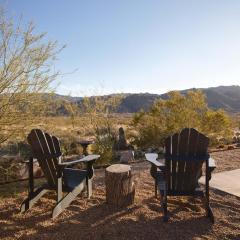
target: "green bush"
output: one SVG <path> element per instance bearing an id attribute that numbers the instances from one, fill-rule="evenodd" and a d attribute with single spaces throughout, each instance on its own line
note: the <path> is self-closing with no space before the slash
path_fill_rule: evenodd
<path id="1" fill-rule="evenodd" d="M 113 147 L 116 137 L 116 133 L 113 127 L 109 123 L 105 126 L 103 126 L 96 128 L 95 135 L 95 142 L 92 147 L 92 151 L 95 153 L 100 155 L 100 159 L 97 162 L 98 165 L 106 164 L 110 163 L 115 160 L 114 159 L 115 155 L 114 157 Z"/>
<path id="2" fill-rule="evenodd" d="M 183 95 L 178 92 L 170 92 L 168 100 L 158 100 L 154 103 L 149 112 L 142 111 L 134 115 L 132 122 L 132 129 L 134 130 L 132 135 L 133 143 L 139 147 L 143 148 L 154 147 L 160 147 L 164 145 L 164 139 L 168 136 L 185 128 L 195 128 L 209 137 L 213 145 L 220 138 L 230 139 L 232 135 L 232 123 L 229 116 L 224 111 L 220 110 L 215 111 L 208 108 L 205 97 L 201 91 L 190 91 Z"/>
<path id="3" fill-rule="evenodd" d="M 82 147 L 77 143 L 76 139 L 72 138 L 68 138 L 67 137 L 60 139 L 60 143 L 61 149 L 62 154 L 66 156 L 75 155 L 81 155 L 82 153 Z"/>
<path id="4" fill-rule="evenodd" d="M 31 153 L 30 145 L 26 142 L 25 141 L 21 141 L 19 142 L 18 143 L 18 149 L 19 153 L 22 158 L 26 159 L 30 157 Z"/>

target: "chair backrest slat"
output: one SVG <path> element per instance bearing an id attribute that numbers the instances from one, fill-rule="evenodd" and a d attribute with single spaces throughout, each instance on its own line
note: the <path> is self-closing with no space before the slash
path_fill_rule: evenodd
<path id="1" fill-rule="evenodd" d="M 171 181 L 172 182 L 168 185 L 170 185 L 172 189 L 175 189 L 175 187 L 177 184 L 178 177 L 177 179 L 176 177 L 177 173 L 177 169 L 178 165 L 177 166 L 177 161 L 171 160 L 173 161 L 169 161 L 169 167 L 172 168 L 172 173 L 168 175 L 172 176 L 170 177 Z M 174 134 L 171 139 L 172 140 L 171 145 L 171 154 L 174 155 L 178 155 L 178 150 L 179 136 L 178 134 Z"/>
<path id="2" fill-rule="evenodd" d="M 165 142 L 166 159 L 166 163 L 168 178 L 168 189 L 172 191 L 193 191 L 195 188 L 199 178 L 202 172 L 201 171 L 203 162 L 208 159 L 207 148 L 208 148 L 209 140 L 207 137 L 192 128 L 185 128 L 179 133 L 177 133 L 167 138 Z"/>
<path id="3" fill-rule="evenodd" d="M 198 164 L 202 165 L 201 161 L 199 164 L 198 161 L 189 161 L 186 165 L 185 171 L 184 186 L 187 189 L 185 190 L 190 190 L 194 188 L 196 185 L 196 172 L 199 168 Z M 188 156 L 192 157 L 193 158 L 197 156 L 197 149 L 199 132 L 192 128 L 190 130 L 189 141 L 188 152 Z"/>
<path id="4" fill-rule="evenodd" d="M 57 171 L 58 160 L 57 158 L 59 157 L 55 149 L 55 145 L 53 140 L 53 136 L 51 136 L 47 133 L 45 133 L 45 136 L 50 150 L 53 162 L 54 167 L 56 170 Z"/>
<path id="5" fill-rule="evenodd" d="M 52 135 L 52 139 L 54 146 L 56 155 L 59 157 L 62 155 L 60 145 L 60 143 L 57 137 L 53 136 Z"/>
<path id="6" fill-rule="evenodd" d="M 188 154 L 188 149 L 189 133 L 189 129 L 185 128 L 186 129 L 183 129 L 179 135 L 179 139 L 178 152 L 179 158 L 177 162 L 178 164 L 176 178 L 177 176 L 177 182 L 176 189 L 180 191 L 183 189 L 184 180 L 185 176 L 185 170 L 187 162 L 186 161 Z"/>
<path id="7" fill-rule="evenodd" d="M 198 139 L 198 143 L 197 147 L 196 154 L 200 156 L 204 156 L 207 152 L 207 150 L 209 143 L 209 139 L 205 136 L 203 134 L 199 133 Z"/>
<path id="8" fill-rule="evenodd" d="M 58 162 L 57 158 L 61 155 L 60 153 L 55 151 L 55 146 L 54 141 L 52 136 L 47 133 L 44 133 L 42 130 L 38 129 L 33 129 L 28 136 L 28 141 L 31 146 L 32 150 L 33 157 L 37 159 L 42 170 L 48 182 L 49 186 L 53 187 L 56 186 L 57 180 L 57 166 Z"/>

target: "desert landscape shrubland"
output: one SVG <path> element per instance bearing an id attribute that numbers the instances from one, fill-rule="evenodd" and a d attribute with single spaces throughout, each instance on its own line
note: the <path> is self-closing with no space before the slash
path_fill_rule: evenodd
<path id="1" fill-rule="evenodd" d="M 0 239 L 180 239 L 212 239 L 240 240 L 240 218 L 239 187 L 237 181 L 240 165 L 240 88 L 238 78 L 237 54 L 239 41 L 237 31 L 239 14 L 237 8 L 232 11 L 232 4 L 198 2 L 169 4 L 162 1 L 127 3 L 106 1 L 105 3 L 80 1 L 71 4 L 58 1 L 43 1 L 31 3 L 26 1 L 9 1 L 10 5 L 35 15 L 42 27 L 50 30 L 50 35 L 37 29 L 33 23 L 12 14 L 0 5 Z M 71 52 L 61 55 L 66 45 L 53 40 L 54 36 L 69 40 Z M 89 93 L 106 78 L 107 91 Z M 113 205 L 120 199 L 130 199 L 127 205 Z M 222 86 L 225 82 L 232 86 Z"/>
<path id="2" fill-rule="evenodd" d="M 73 158 L 82 155 L 83 150 L 79 142 L 81 140 L 92 140 L 95 142 L 88 147 L 90 153 L 100 154 L 101 157 L 97 164 L 99 166 L 112 163 L 117 160 L 114 154 L 113 146 L 118 136 L 118 130 L 121 126 L 125 130 L 128 143 L 136 150 L 136 160 L 144 155 L 137 156 L 139 151 L 148 151 L 163 152 L 164 138 L 186 127 L 190 127 L 198 129 L 207 135 L 210 139 L 211 148 L 221 147 L 222 148 L 228 144 L 238 143 L 239 139 L 239 135 L 233 138 L 234 134 L 238 134 L 238 127 L 239 121 L 237 117 L 230 116 L 222 110 L 213 110 L 208 107 L 206 102 L 206 98 L 201 91 L 190 91 L 185 95 L 181 94 L 177 92 L 170 92 L 168 100 L 156 100 L 152 106 L 148 111 L 141 111 L 134 114 L 130 114 L 116 113 L 116 109 L 122 100 L 121 95 L 117 96 L 112 96 L 107 99 L 98 97 L 84 98 L 81 105 L 63 100 L 57 103 L 51 100 L 47 108 L 51 110 L 53 102 L 59 106 L 64 106 L 69 111 L 63 116 L 49 116 L 49 110 L 45 112 L 45 117 L 43 112 L 33 119 L 30 125 L 27 121 L 24 128 L 19 125 L 15 124 L 15 128 L 19 129 L 18 134 L 11 135 L 9 131 L 9 137 L 5 142 L 1 144 L 1 181 L 8 181 L 17 177 L 16 171 L 18 164 L 29 158 L 30 152 L 26 137 L 32 128 L 39 128 L 56 136 L 60 139 L 62 153 L 65 158 Z M 8 127 L 11 131 L 12 124 Z M 7 134 L 7 127 L 5 130 Z"/>

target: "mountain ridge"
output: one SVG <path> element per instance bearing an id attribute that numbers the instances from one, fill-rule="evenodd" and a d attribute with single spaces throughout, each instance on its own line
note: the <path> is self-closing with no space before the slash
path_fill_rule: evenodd
<path id="1" fill-rule="evenodd" d="M 192 88 L 183 90 L 179 90 L 180 93 L 185 94 L 191 90 L 201 90 L 205 94 L 207 103 L 210 108 L 214 109 L 218 109 L 220 108 L 230 113 L 235 113 L 240 112 L 240 85 L 232 85 L 230 86 L 223 86 L 204 88 Z M 141 93 L 125 93 L 123 94 L 119 94 L 123 96 L 122 101 L 118 107 L 117 110 L 118 113 L 134 113 L 139 111 L 142 109 L 147 111 L 154 102 L 155 100 L 160 99 L 168 99 L 168 93 L 161 94 Z M 56 95 L 57 98 L 62 98 L 71 102 L 80 103 L 83 99 L 83 97 L 74 97 L 57 94 Z M 107 98 L 111 96 L 120 95 L 116 93 L 112 94 L 99 96 L 102 97 Z"/>

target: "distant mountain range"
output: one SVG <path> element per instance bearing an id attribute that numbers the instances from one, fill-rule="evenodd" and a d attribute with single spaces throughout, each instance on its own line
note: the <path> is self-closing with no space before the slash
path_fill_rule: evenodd
<path id="1" fill-rule="evenodd" d="M 201 90 L 206 96 L 207 102 L 209 107 L 213 109 L 217 109 L 221 108 L 230 113 L 235 113 L 240 112 L 240 86 L 235 85 L 233 86 L 223 86 L 207 88 L 196 89 L 196 88 L 179 91 L 183 94 L 186 94 L 190 90 Z M 155 100 L 161 98 L 166 100 L 168 96 L 167 93 L 163 94 L 157 94 L 143 93 L 133 94 L 127 93 L 129 94 L 123 94 L 123 99 L 119 106 L 117 110 L 118 113 L 133 113 L 137 112 L 142 109 L 144 110 L 148 110 Z M 56 98 L 58 99 L 60 98 L 71 102 L 75 102 L 80 104 L 83 98 L 82 97 L 78 97 L 64 96 L 56 94 Z M 106 98 L 111 95 L 109 95 L 101 97 Z M 60 113 L 62 109 L 61 108 Z"/>

